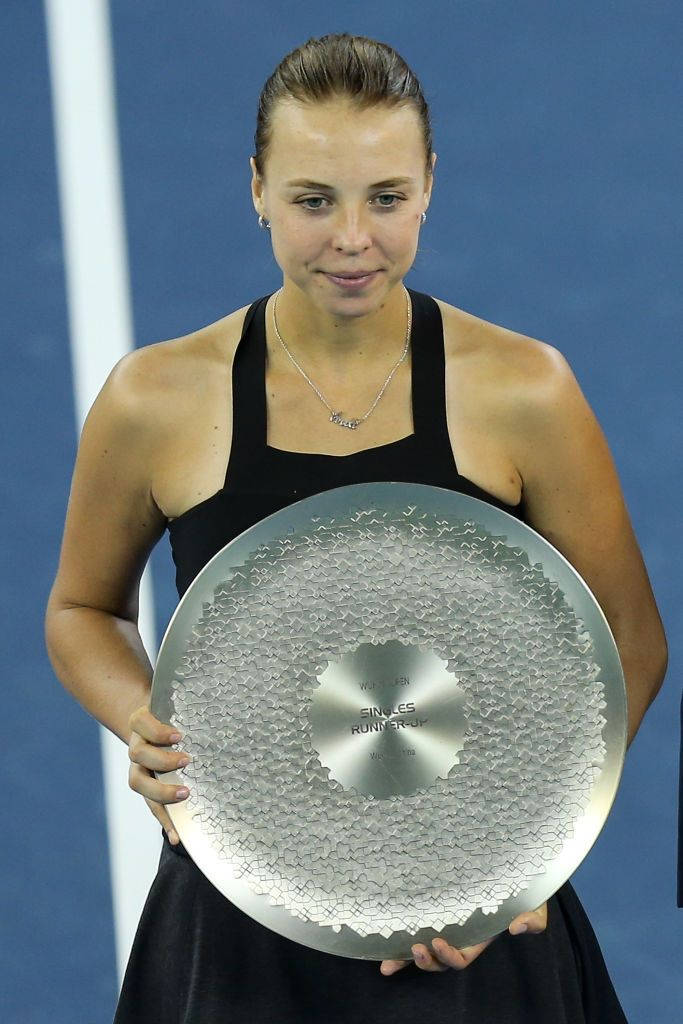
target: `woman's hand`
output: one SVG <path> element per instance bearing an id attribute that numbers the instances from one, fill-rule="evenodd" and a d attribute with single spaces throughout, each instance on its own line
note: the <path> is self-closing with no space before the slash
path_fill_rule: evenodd
<path id="1" fill-rule="evenodd" d="M 496 935 L 489 939 L 476 945 L 458 949 L 449 945 L 443 938 L 437 937 L 432 941 L 432 950 L 423 944 L 416 944 L 412 949 L 416 965 L 421 969 L 428 972 L 443 971 L 449 968 L 460 970 L 468 966 L 496 939 Z M 534 911 L 521 914 L 512 921 L 508 930 L 513 935 L 524 933 L 538 934 L 544 931 L 547 925 L 547 902 Z M 406 960 L 383 960 L 380 966 L 381 973 L 388 975 L 392 974 L 404 967 L 412 961 Z"/>
<path id="2" fill-rule="evenodd" d="M 179 838 L 164 804 L 177 803 L 187 798 L 189 791 L 186 787 L 178 787 L 160 782 L 153 776 L 153 771 L 168 772 L 184 767 L 192 760 L 185 752 L 161 749 L 181 740 L 180 734 L 171 726 L 164 724 L 152 715 L 147 705 L 143 705 L 132 713 L 129 720 L 130 731 L 129 756 L 131 763 L 129 774 L 129 787 L 144 797 L 149 808 L 165 830 L 172 845 L 178 844 Z"/>

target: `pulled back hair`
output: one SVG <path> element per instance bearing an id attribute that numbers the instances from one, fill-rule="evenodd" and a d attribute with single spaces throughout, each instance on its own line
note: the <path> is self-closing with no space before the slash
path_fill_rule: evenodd
<path id="1" fill-rule="evenodd" d="M 253 157 L 259 177 L 264 178 L 265 165 L 272 137 L 274 111 L 279 100 L 293 99 L 307 104 L 342 98 L 348 99 L 356 110 L 361 111 L 376 105 L 384 105 L 390 108 L 411 104 L 418 114 L 425 150 L 425 174 L 431 176 L 432 132 L 430 114 L 419 80 L 399 54 L 390 46 L 367 37 L 341 33 L 310 39 L 284 57 L 266 82 L 260 95 L 255 136 L 255 153 Z"/>

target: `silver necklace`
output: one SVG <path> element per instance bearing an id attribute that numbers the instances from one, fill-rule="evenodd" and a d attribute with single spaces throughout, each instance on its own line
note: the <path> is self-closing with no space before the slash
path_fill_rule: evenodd
<path id="1" fill-rule="evenodd" d="M 281 336 L 278 329 L 276 319 L 276 310 L 277 300 L 282 288 L 276 294 L 273 307 L 273 321 L 275 333 L 291 361 L 307 381 L 330 412 L 330 422 L 349 429 L 355 429 L 372 413 L 399 366 L 407 355 L 410 338 L 412 321 L 412 306 L 408 292 L 404 285 L 404 291 L 407 304 L 407 325 L 404 348 L 402 354 L 392 369 L 368 411 L 362 417 L 355 419 L 344 418 L 342 411 L 335 411 L 299 364 L 295 360 Z"/>

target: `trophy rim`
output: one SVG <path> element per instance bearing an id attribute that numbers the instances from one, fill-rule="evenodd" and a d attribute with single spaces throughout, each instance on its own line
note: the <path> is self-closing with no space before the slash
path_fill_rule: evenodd
<path id="1" fill-rule="evenodd" d="M 546 577 L 559 585 L 572 610 L 577 611 L 594 644 L 594 653 L 605 688 L 605 722 L 602 731 L 606 752 L 597 781 L 593 783 L 588 807 L 574 822 L 575 834 L 541 877 L 519 895 L 504 900 L 501 909 L 489 915 L 476 910 L 463 925 L 452 924 L 438 931 L 427 927 L 415 932 L 396 931 L 388 939 L 376 933 L 362 937 L 345 924 L 338 928 L 303 920 L 250 889 L 246 882 L 226 877 L 227 863 L 222 861 L 222 877 L 216 881 L 216 855 L 208 850 L 202 831 L 193 823 L 185 801 L 165 807 L 188 854 L 216 888 L 249 916 L 280 934 L 310 948 L 347 957 L 362 959 L 411 959 L 410 946 L 418 941 L 428 945 L 437 934 L 456 946 L 474 945 L 503 931 L 515 916 L 541 905 L 563 885 L 589 853 L 604 826 L 616 796 L 623 771 L 627 734 L 627 699 L 625 679 L 616 642 L 604 612 L 585 579 L 558 549 L 529 524 L 487 501 L 447 488 L 424 484 L 382 481 L 339 486 L 298 500 L 256 522 L 226 544 L 210 558 L 181 597 L 169 621 L 160 644 L 152 680 L 149 706 L 153 715 L 168 724 L 171 714 L 169 681 L 185 639 L 228 572 L 240 566 L 262 544 L 310 527 L 311 517 L 328 518 L 374 507 L 387 511 L 412 504 L 422 512 L 469 519 L 524 552 L 531 565 L 540 564 Z M 176 771 L 154 774 L 163 782 L 183 786 L 183 775 Z"/>

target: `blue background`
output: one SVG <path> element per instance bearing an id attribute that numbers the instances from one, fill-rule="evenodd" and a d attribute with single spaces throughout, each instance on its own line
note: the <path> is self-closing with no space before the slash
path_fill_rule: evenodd
<path id="1" fill-rule="evenodd" d="M 631 1024 L 667 1024 L 680 1019 L 683 912 L 675 908 L 679 669 L 681 653 L 680 451 L 681 359 L 680 45 L 683 11 L 679 2 L 429 2 L 413 5 L 347 3 L 341 16 L 335 6 L 309 2 L 197 3 L 113 0 L 111 12 L 136 342 L 141 345 L 188 332 L 280 286 L 281 276 L 251 203 L 249 167 L 259 90 L 282 56 L 311 37 L 339 31 L 368 35 L 394 45 L 420 77 L 432 113 L 437 163 L 432 201 L 409 284 L 489 320 L 549 342 L 566 354 L 608 438 L 669 637 L 669 676 L 629 752 L 619 793 L 604 830 L 573 880 L 597 934 L 618 993 Z M 3 235 L 1 408 L 3 572 L 0 581 L 3 623 L 3 805 L 0 1018 L 8 1024 L 110 1022 L 117 993 L 98 728 L 57 683 L 44 652 L 41 617 L 56 568 L 76 437 L 44 18 L 38 0 L 6 0 L 0 7 L 1 173 L 0 205 Z M 175 605 L 172 565 L 165 538 L 153 553 L 159 636 Z"/>

